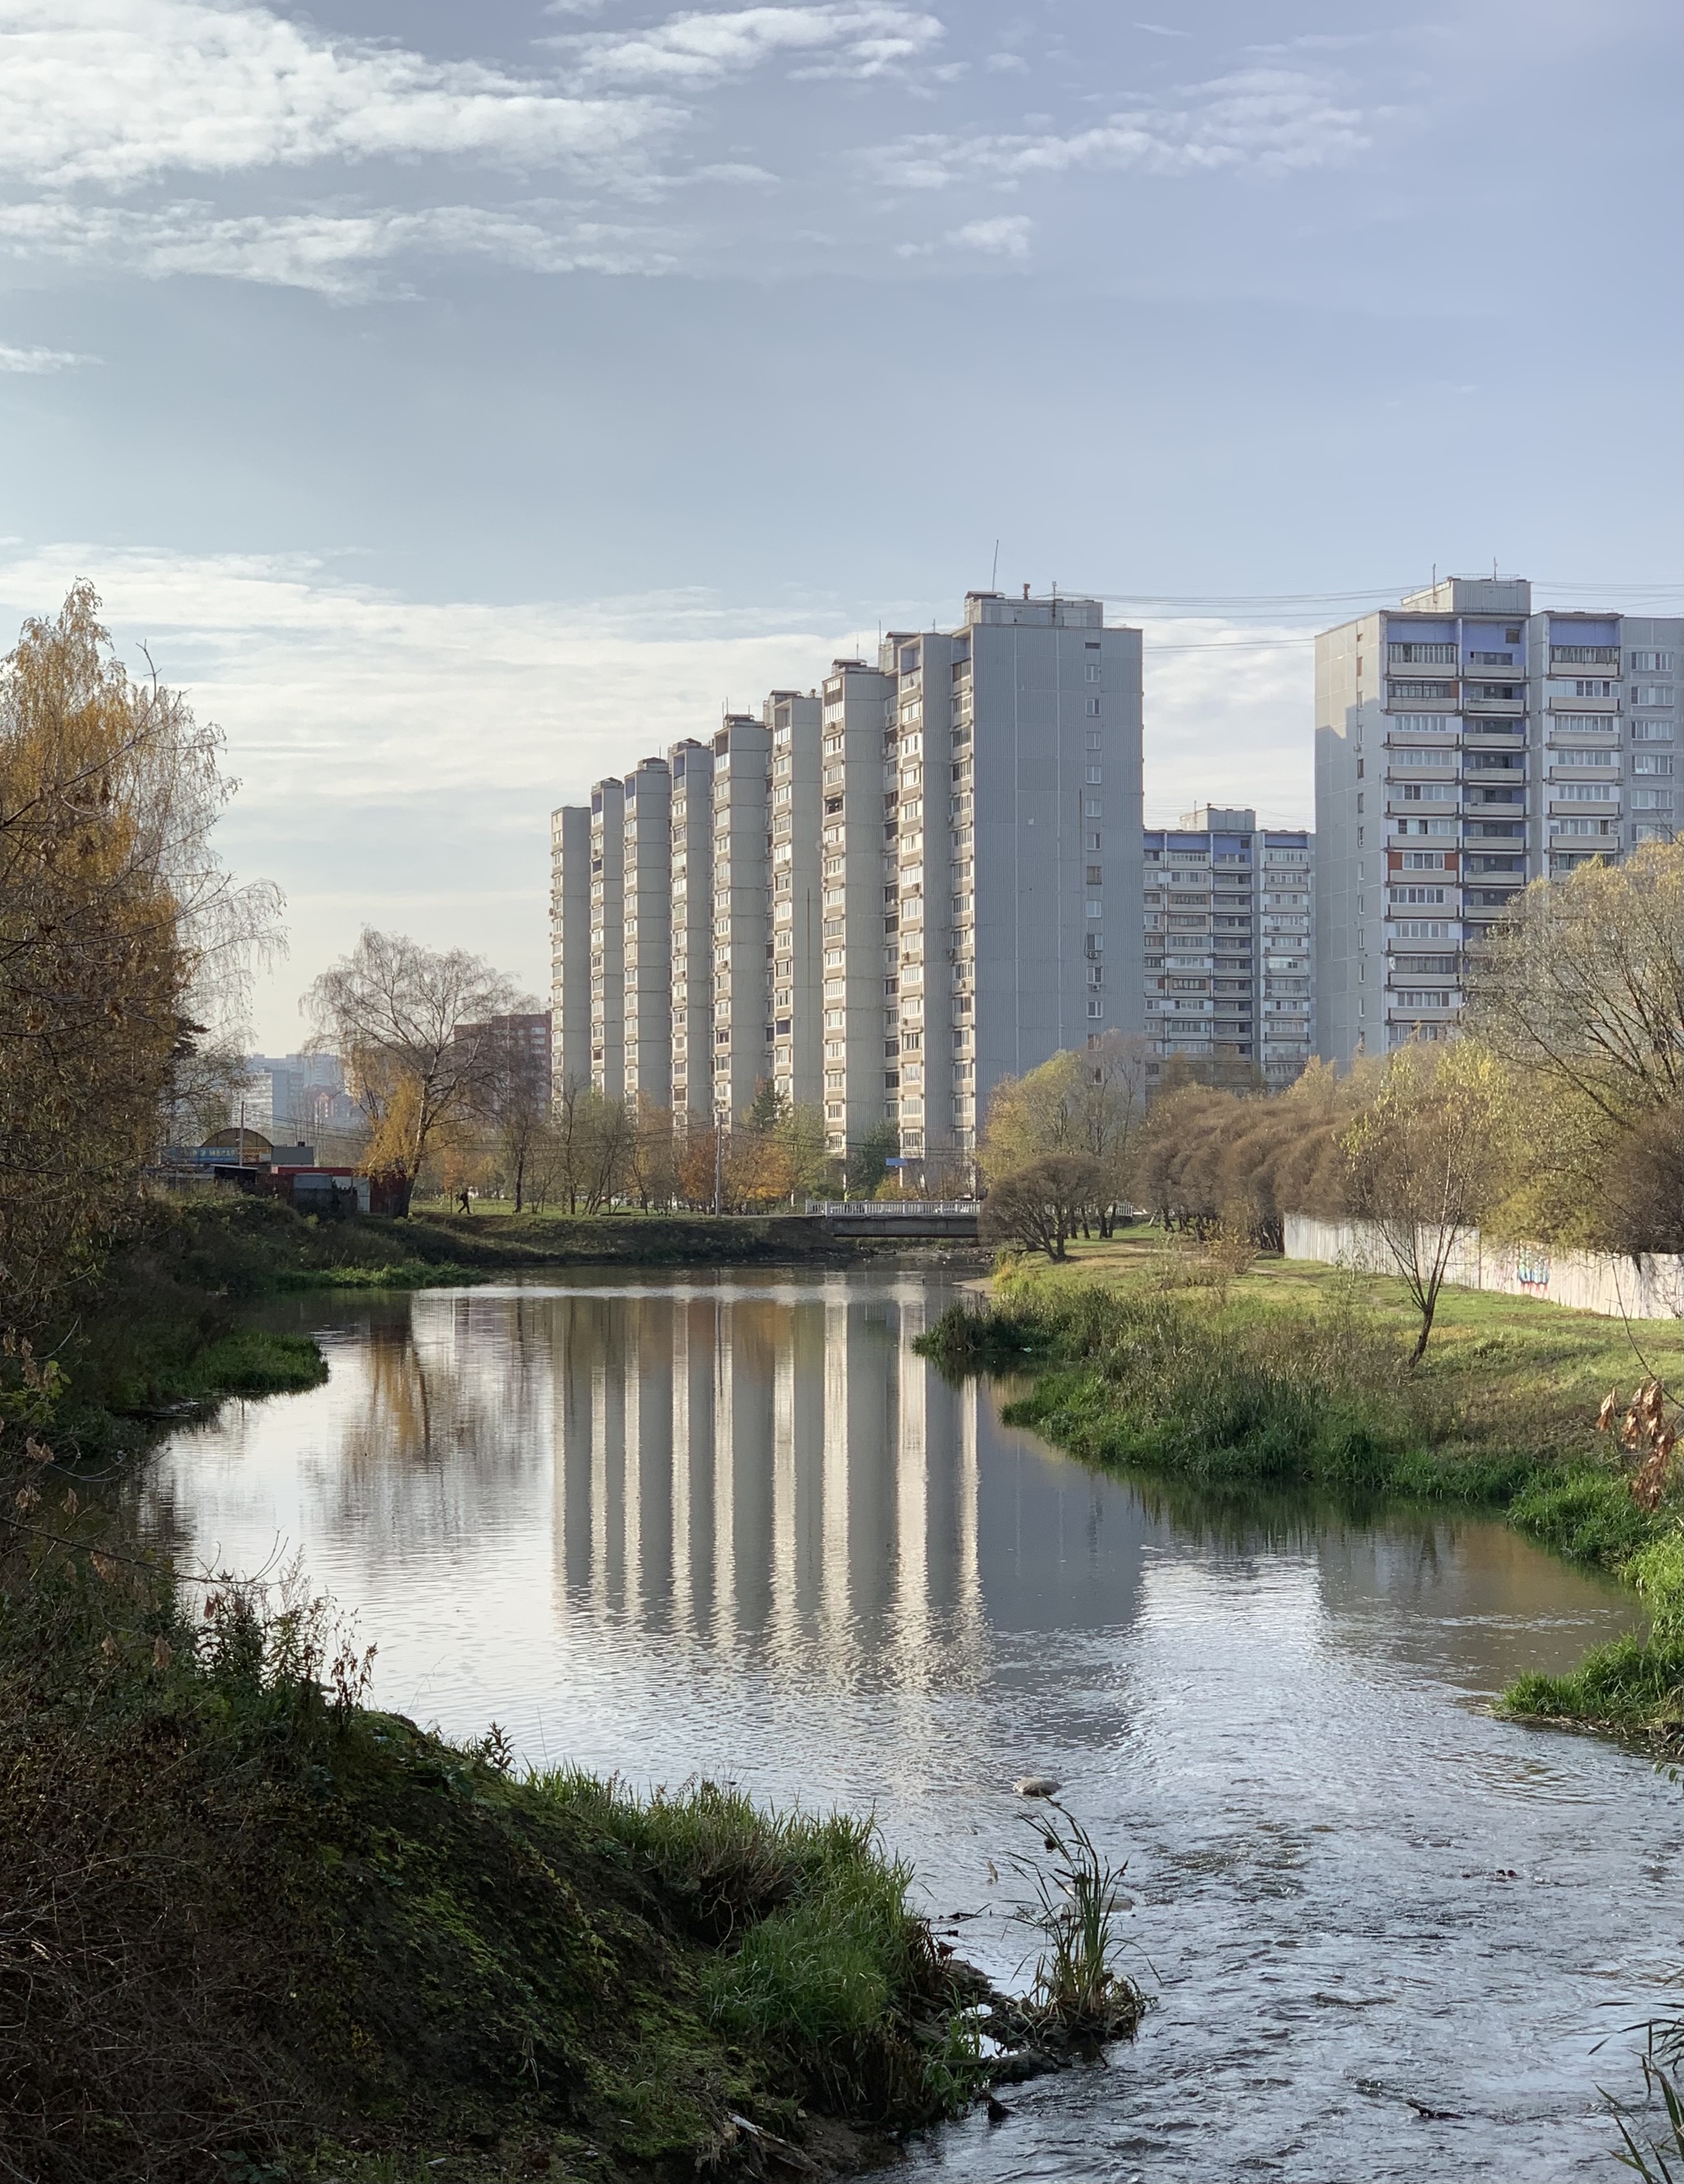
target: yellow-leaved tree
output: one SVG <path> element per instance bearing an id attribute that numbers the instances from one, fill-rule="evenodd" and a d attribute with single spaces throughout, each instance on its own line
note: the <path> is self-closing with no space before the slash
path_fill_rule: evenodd
<path id="1" fill-rule="evenodd" d="M 254 949 L 278 942 L 279 895 L 271 887 L 233 884 L 211 847 L 212 827 L 234 787 L 220 773 L 221 734 L 154 678 L 132 680 L 114 653 L 93 587 L 79 582 L 54 619 L 31 619 L 0 670 L 0 1275 L 7 1327 L 34 1332 L 49 1324 L 138 1205 L 139 1173 L 167 1132 L 172 1110 L 203 1096 L 221 1057 L 231 1065 L 232 1039 L 216 1038 L 237 1017 Z"/>
<path id="2" fill-rule="evenodd" d="M 530 1005 L 486 960 L 461 950 L 431 951 L 409 938 L 365 928 L 353 951 L 317 978 L 304 999 L 316 1043 L 337 1051 L 371 1128 L 363 1165 L 382 1184 L 390 1211 L 406 1215 L 423 1162 L 451 1132 L 469 1129 L 493 1100 L 505 1050 L 495 1021 Z"/>
<path id="3" fill-rule="evenodd" d="M 1507 1232 L 1625 1252 L 1684 1251 L 1684 843 L 1655 841 L 1637 844 L 1619 866 L 1590 862 L 1567 876 L 1531 884 L 1477 957 L 1469 979 L 1469 1029 L 1514 1072 L 1528 1110 L 1528 1130 L 1514 1190 L 1498 1212 Z"/>

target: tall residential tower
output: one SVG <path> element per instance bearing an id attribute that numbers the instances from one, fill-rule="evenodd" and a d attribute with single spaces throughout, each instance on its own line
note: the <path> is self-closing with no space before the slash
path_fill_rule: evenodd
<path id="1" fill-rule="evenodd" d="M 690 743 L 594 789 L 589 814 L 556 813 L 552 901 L 559 1076 L 576 1066 L 562 996 L 579 994 L 579 950 L 588 954 L 589 1076 L 610 1096 L 642 1095 L 685 1113 L 739 1122 L 761 1085 L 822 1112 L 831 1150 L 844 1155 L 890 1125 L 915 1173 L 963 1175 L 994 1084 L 1111 1030 L 1141 1030 L 1141 645 L 1138 630 L 1106 627 L 1099 600 L 1029 595 L 972 593 L 958 628 L 889 633 L 875 661 L 837 660 L 821 692 L 773 691 L 759 715 L 732 714 L 705 745 Z M 666 861 L 655 843 L 654 812 L 670 798 Z M 579 849 L 588 849 L 587 918 L 580 919 Z"/>
<path id="2" fill-rule="evenodd" d="M 1460 1019 L 1466 954 L 1529 880 L 1564 873 L 1593 855 L 1617 860 L 1639 839 L 1674 833 L 1678 816 L 1677 666 L 1684 626 L 1679 619 L 1532 610 L 1530 583 L 1520 578 L 1450 578 L 1405 598 L 1399 610 L 1378 610 L 1318 638 L 1316 675 L 1317 997 L 1320 1053 L 1335 1063 L 1452 1034 Z"/>

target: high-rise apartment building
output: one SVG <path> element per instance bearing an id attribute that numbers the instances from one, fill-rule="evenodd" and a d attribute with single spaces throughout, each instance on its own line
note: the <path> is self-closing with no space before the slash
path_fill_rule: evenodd
<path id="1" fill-rule="evenodd" d="M 625 1094 L 625 796 L 622 781 L 612 777 L 593 784 L 589 809 L 589 964 L 590 967 L 589 1073 L 593 1087 L 608 1099 L 619 1100 Z"/>
<path id="2" fill-rule="evenodd" d="M 820 1097 L 822 1029 L 821 945 L 821 701 L 817 694 L 777 690 L 767 700 L 763 716 L 772 734 L 769 848 L 771 896 L 771 1084 L 785 1101 L 809 1107 Z"/>
<path id="3" fill-rule="evenodd" d="M 550 899 L 551 977 L 554 1084 L 576 1089 L 591 1082 L 591 813 L 588 806 L 559 807 L 551 815 L 551 886 Z"/>
<path id="4" fill-rule="evenodd" d="M 623 930 L 623 1096 L 662 1107 L 671 1105 L 672 1072 L 672 776 L 667 760 L 651 756 L 624 777 L 622 869 Z"/>
<path id="5" fill-rule="evenodd" d="M 589 1078 L 608 1095 L 654 1097 L 663 1081 L 679 1112 L 740 1120 L 762 1085 L 822 1111 L 831 1150 L 846 1154 L 873 1130 L 894 1124 L 905 1159 L 933 1178 L 967 1168 L 992 1085 L 1109 1030 L 1142 1027 L 1140 633 L 1105 625 L 1100 601 L 972 593 L 958 629 L 889 633 L 876 661 L 837 660 L 821 692 L 773 691 L 757 716 L 733 713 L 706 744 L 684 744 L 622 781 L 596 783 L 588 815 L 556 814 L 553 900 L 559 1078 L 577 1067 L 566 1028 L 579 949 L 589 956 Z M 666 862 L 640 832 L 661 794 L 669 797 Z M 588 824 L 587 918 L 580 919 L 580 820 Z M 657 958 L 663 916 L 667 933 L 665 987 Z"/>
<path id="6" fill-rule="evenodd" d="M 705 1117 L 711 1114 L 712 1100 L 712 744 L 688 740 L 668 748 L 667 759 L 671 779 L 671 944 L 672 1104 L 678 1115 Z"/>
<path id="7" fill-rule="evenodd" d="M 760 1087 L 770 1078 L 772 1066 L 770 844 L 771 733 L 762 721 L 748 715 L 728 716 L 713 738 L 711 858 L 713 991 L 712 1110 L 732 1123 L 745 1114 Z"/>
<path id="8" fill-rule="evenodd" d="M 1159 1057 L 1250 1067 L 1274 1089 L 1293 1082 L 1313 1053 L 1313 886 L 1315 837 L 1304 830 L 1259 829 L 1250 808 L 1203 806 L 1183 817 L 1179 828 L 1144 832 L 1143 911 L 1146 1024 Z"/>
<path id="9" fill-rule="evenodd" d="M 1680 619 L 1532 610 L 1530 583 L 1521 578 L 1449 578 L 1319 637 L 1316 668 L 1317 999 L 1319 1052 L 1339 1064 L 1421 1039 L 1447 1038 L 1459 1022 L 1466 954 L 1528 880 L 1564 873 L 1593 855 L 1617 859 L 1641 838 L 1673 833 L 1679 817 L 1677 666 L 1684 627 Z"/>

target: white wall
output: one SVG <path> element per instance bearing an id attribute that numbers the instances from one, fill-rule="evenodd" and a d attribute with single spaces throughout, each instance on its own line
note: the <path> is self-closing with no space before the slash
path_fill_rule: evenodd
<path id="1" fill-rule="evenodd" d="M 1612 1317 L 1653 1320 L 1684 1315 L 1684 1257 L 1646 1254 L 1642 1260 L 1533 1245 L 1486 1245 L 1475 1229 L 1458 1239 L 1446 1279 L 1456 1284 L 1501 1294 L 1524 1295 Z M 1397 1268 L 1379 1230 L 1373 1223 L 1287 1215 L 1285 1225 L 1285 1257 L 1348 1266 L 1361 1271 L 1394 1273 Z"/>

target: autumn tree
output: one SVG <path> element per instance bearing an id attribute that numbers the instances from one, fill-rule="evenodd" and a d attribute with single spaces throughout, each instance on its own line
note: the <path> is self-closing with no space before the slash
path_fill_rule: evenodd
<path id="1" fill-rule="evenodd" d="M 1111 1182 L 1101 1163 L 1082 1153 L 1053 1153 L 1011 1170 L 992 1184 L 983 1204 L 979 1225 L 984 1240 L 1041 1251 L 1055 1262 L 1066 1259 L 1068 1242 L 1090 1217 Z"/>
<path id="2" fill-rule="evenodd" d="M 485 1034 L 486 1022 L 522 1006 L 522 998 L 485 959 L 460 950 L 435 953 L 406 937 L 365 928 L 354 950 L 315 979 L 304 1000 L 316 1045 L 337 1050 L 371 1128 L 364 1162 L 370 1175 L 384 1178 L 400 1213 L 407 1213 L 418 1174 L 435 1140 L 471 1121 L 497 1058 L 495 1043 Z"/>
<path id="3" fill-rule="evenodd" d="M 1441 1046 L 1410 1045 L 1391 1056 L 1375 1095 L 1346 1137 L 1352 1211 L 1374 1225 L 1420 1318 L 1412 1362 L 1419 1362 L 1428 1346 L 1438 1298 L 1458 1247 L 1503 1187 L 1510 1089 L 1494 1058 L 1471 1042 Z"/>
<path id="4" fill-rule="evenodd" d="M 221 734 L 154 677 L 132 681 L 113 652 L 92 587 L 78 582 L 53 620 L 31 619 L 0 670 L 0 1268 L 9 1323 L 32 1332 L 47 1322 L 136 1204 L 139 1170 L 154 1154 L 171 1108 L 189 1106 L 224 1065 L 254 949 L 277 944 L 279 896 L 272 888 L 234 885 L 212 848 L 212 829 L 234 786 L 220 774 Z"/>
<path id="5" fill-rule="evenodd" d="M 1110 1234 L 1118 1209 L 1129 1201 L 1133 1157 L 1147 1111 L 1147 1069 L 1151 1047 L 1144 1039 L 1109 1033 L 1085 1050 L 1061 1051 L 1021 1078 L 1006 1078 L 995 1089 L 984 1125 L 981 1162 L 990 1190 L 1009 1173 L 1068 1153 L 1087 1159 L 1101 1182 L 1094 1193 L 1093 1212 L 1103 1234 Z"/>
<path id="6" fill-rule="evenodd" d="M 1559 878 L 1533 883 L 1475 957 L 1469 976 L 1469 1030 L 1514 1073 L 1523 1089 L 1530 1121 L 1516 1190 L 1497 1214 L 1507 1232 L 1626 1251 L 1684 1249 L 1684 844 L 1641 843 L 1619 866 L 1591 862 Z"/>

